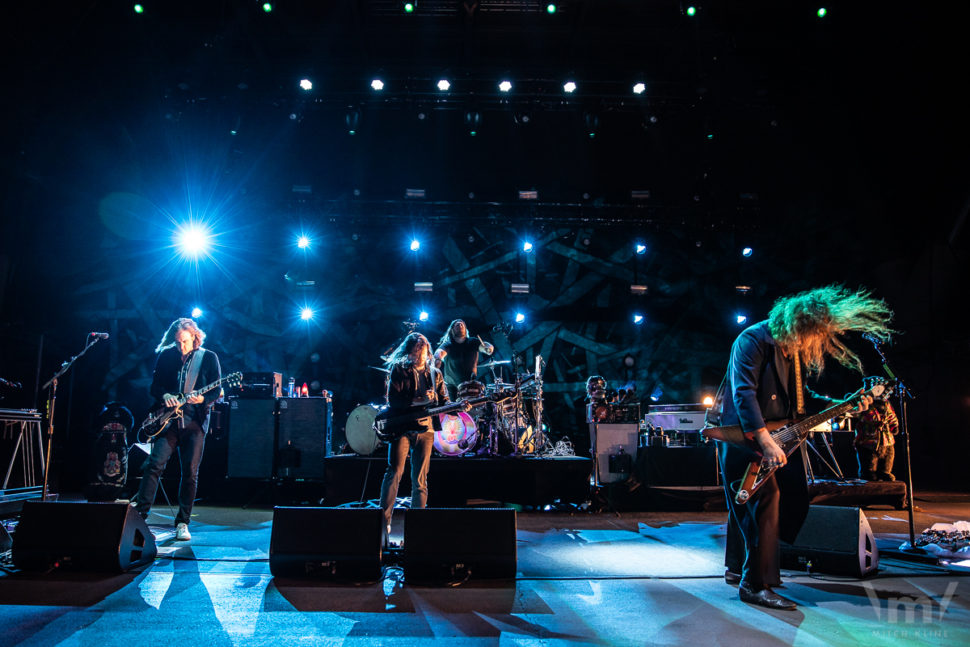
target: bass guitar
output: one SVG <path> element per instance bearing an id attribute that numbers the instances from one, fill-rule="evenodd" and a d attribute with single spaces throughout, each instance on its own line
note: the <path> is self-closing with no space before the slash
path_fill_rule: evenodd
<path id="1" fill-rule="evenodd" d="M 164 431 L 171 422 L 183 416 L 182 408 L 187 400 L 195 396 L 200 396 L 224 385 L 235 386 L 241 383 L 243 376 L 242 372 L 234 372 L 218 380 L 186 394 L 177 395 L 178 404 L 174 407 L 163 407 L 149 414 L 142 423 L 137 432 L 137 442 L 147 442 Z"/>
<path id="2" fill-rule="evenodd" d="M 808 438 L 812 428 L 830 419 L 844 414 L 853 409 L 863 396 L 880 397 L 887 388 L 887 381 L 876 376 L 864 380 L 865 386 L 854 393 L 845 400 L 825 410 L 797 421 L 778 421 L 766 422 L 766 427 L 772 439 L 788 457 Z M 758 454 L 759 458 L 748 465 L 734 500 L 739 504 L 744 504 L 750 499 L 779 466 L 766 464 L 761 456 L 760 450 L 751 432 L 745 433 L 738 424 L 733 426 L 711 427 L 701 429 L 701 433 L 706 437 L 755 450 Z"/>
<path id="3" fill-rule="evenodd" d="M 489 395 L 481 397 L 464 400 L 460 400 L 437 407 L 431 408 L 419 407 L 407 412 L 391 414 L 389 409 L 382 410 L 375 418 L 374 427 L 379 439 L 385 442 L 392 442 L 414 428 L 414 423 L 422 419 L 458 411 L 466 411 L 493 398 Z"/>

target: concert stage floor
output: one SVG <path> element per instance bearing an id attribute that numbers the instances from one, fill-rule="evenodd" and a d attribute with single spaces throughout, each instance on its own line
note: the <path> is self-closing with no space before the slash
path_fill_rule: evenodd
<path id="1" fill-rule="evenodd" d="M 897 645 L 970 643 L 970 582 L 964 573 L 894 557 L 892 551 L 908 532 L 907 516 L 889 508 L 865 511 L 883 552 L 879 575 L 862 581 L 845 577 L 786 573 L 784 594 L 801 604 L 796 612 L 770 611 L 742 603 L 722 578 L 724 512 L 638 513 L 529 512 L 518 514 L 518 573 L 515 580 L 450 588 L 416 586 L 403 582 L 399 568 L 387 568 L 380 582 L 357 585 L 281 582 L 271 577 L 268 561 L 272 511 L 201 506 L 195 510 L 191 542 L 174 542 L 168 509 L 158 505 L 149 520 L 158 535 L 159 557 L 152 565 L 121 575 L 69 573 L 7 573 L 0 577 L 0 618 L 6 645 L 96 644 L 100 647 L 141 644 L 195 645 L 326 644 L 483 644 L 588 645 L 700 644 Z M 917 531 L 939 521 L 966 520 L 970 514 L 970 495 L 918 496 Z M 63 531 L 76 535 L 90 530 L 78 526 Z M 400 538 L 401 519 L 395 518 L 394 536 Z M 908 615 L 918 598 L 925 604 Z"/>

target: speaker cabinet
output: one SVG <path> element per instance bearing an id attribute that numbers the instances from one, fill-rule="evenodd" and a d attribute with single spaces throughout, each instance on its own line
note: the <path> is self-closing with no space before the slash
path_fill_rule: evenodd
<path id="1" fill-rule="evenodd" d="M 516 514 L 512 509 L 439 508 L 409 509 L 405 516 L 403 556 L 404 579 L 411 582 L 444 582 L 468 579 L 513 579 L 517 569 Z"/>
<path id="2" fill-rule="evenodd" d="M 793 544 L 781 542 L 781 564 L 783 568 L 794 570 L 810 570 L 827 574 L 863 577 L 878 570 L 879 557 L 875 539 L 866 517 L 859 507 L 811 506 L 805 522 Z"/>
<path id="3" fill-rule="evenodd" d="M 310 398 L 280 398 L 279 403 L 279 439 L 277 449 L 277 476 L 286 478 L 319 479 L 324 478 L 324 459 L 329 453 L 329 445 L 331 437 L 331 402 L 329 398 L 320 397 Z"/>
<path id="4" fill-rule="evenodd" d="M 251 478 L 268 479 L 273 477 L 273 466 L 276 437 L 276 399 L 250 399 L 232 398 L 230 402 L 229 429 L 228 436 L 227 476 L 231 478 Z"/>
<path id="5" fill-rule="evenodd" d="M 370 509 L 275 507 L 273 518 L 269 558 L 271 574 L 280 578 L 365 581 L 370 582 L 380 580 L 381 574 L 383 512 L 379 509 Z"/>
<path id="6" fill-rule="evenodd" d="M 81 503 L 26 501 L 23 506 L 19 523 L 13 537 L 12 556 L 16 567 L 25 570 L 47 570 L 56 565 L 61 568 L 91 571 L 124 572 L 134 567 L 150 563 L 156 558 L 157 550 L 154 537 L 143 519 L 131 506 L 125 503 Z"/>
<path id="7" fill-rule="evenodd" d="M 626 480 L 632 474 L 632 465 L 636 458 L 638 444 L 639 428 L 639 423 L 620 423 L 616 424 L 596 423 L 590 423 L 591 452 L 594 460 L 594 483 L 598 485 Z M 619 459 L 623 454 L 630 458 Z"/>

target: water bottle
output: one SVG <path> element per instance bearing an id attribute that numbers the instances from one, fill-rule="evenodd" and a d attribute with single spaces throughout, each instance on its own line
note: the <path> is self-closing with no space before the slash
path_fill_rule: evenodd
<path id="1" fill-rule="evenodd" d="M 295 377 L 290 376 L 288 384 L 288 397 L 296 397 Z"/>

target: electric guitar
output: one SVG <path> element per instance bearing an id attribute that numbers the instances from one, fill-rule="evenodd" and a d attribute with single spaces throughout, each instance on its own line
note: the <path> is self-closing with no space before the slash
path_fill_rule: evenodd
<path id="1" fill-rule="evenodd" d="M 864 379 L 865 386 L 843 401 L 821 412 L 796 421 L 778 421 L 766 422 L 766 427 L 771 437 L 786 456 L 790 456 L 808 437 L 811 429 L 828 420 L 839 416 L 851 410 L 863 396 L 879 397 L 887 389 L 887 381 L 876 376 Z M 753 449 L 758 453 L 759 458 L 748 465 L 734 500 L 739 504 L 745 504 L 773 473 L 780 466 L 774 465 L 768 466 L 764 461 L 752 432 L 744 433 L 739 425 L 703 428 L 700 432 L 706 437 Z"/>
<path id="2" fill-rule="evenodd" d="M 186 394 L 177 395 L 178 405 L 174 407 L 163 407 L 149 414 L 142 423 L 137 432 L 137 438 L 139 442 L 147 442 L 162 432 L 174 420 L 181 418 L 183 414 L 182 407 L 187 400 L 195 396 L 200 396 L 223 385 L 235 386 L 241 383 L 243 376 L 242 372 L 234 372 L 222 378 Z"/>
<path id="3" fill-rule="evenodd" d="M 465 400 L 460 400 L 437 407 L 431 408 L 418 407 L 410 411 L 401 413 L 391 414 L 389 408 L 377 414 L 373 425 L 379 439 L 385 442 L 392 442 L 409 431 L 413 430 L 413 423 L 424 418 L 460 411 L 467 411 L 473 407 L 492 399 L 492 396 L 484 396 Z"/>

